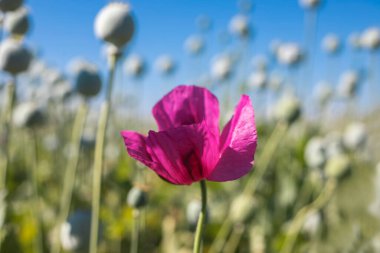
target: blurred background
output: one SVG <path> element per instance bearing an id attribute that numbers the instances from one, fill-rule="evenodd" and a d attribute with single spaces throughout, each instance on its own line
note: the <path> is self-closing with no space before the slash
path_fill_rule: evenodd
<path id="1" fill-rule="evenodd" d="M 200 209 L 199 186 L 175 186 L 163 181 L 151 171 L 128 157 L 119 131 L 126 129 L 147 133 L 149 129 L 157 130 L 150 110 L 160 98 L 179 84 L 194 84 L 208 88 L 219 97 L 221 109 L 221 127 L 229 120 L 241 94 L 249 94 L 254 104 L 259 139 L 254 168 L 250 174 L 237 181 L 225 183 L 208 183 L 209 191 L 207 226 L 203 248 L 205 252 L 380 252 L 380 99 L 380 0 L 287 0 L 152 1 L 60 0 L 51 1 L 31 0 L 0 0 L 0 107 L 1 113 L 0 152 L 0 252 L 181 252 L 192 252 L 193 234 Z"/>

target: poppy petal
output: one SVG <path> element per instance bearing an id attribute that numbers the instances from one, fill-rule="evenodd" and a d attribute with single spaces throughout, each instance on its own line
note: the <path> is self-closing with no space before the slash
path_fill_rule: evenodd
<path id="1" fill-rule="evenodd" d="M 154 117 L 158 125 L 160 131 L 175 127 L 186 125 L 197 124 L 205 121 L 210 130 L 218 132 L 219 116 L 219 104 L 218 100 L 211 92 L 204 88 L 195 86 L 188 86 L 182 85 L 175 88 L 161 99 L 154 107 L 152 111 Z"/>
<path id="2" fill-rule="evenodd" d="M 220 158 L 216 166 L 207 178 L 208 180 L 215 181 L 228 181 L 237 179 L 248 173 L 251 169 L 253 164 L 254 156 L 257 144 L 257 132 L 254 117 L 254 112 L 249 96 L 243 95 L 235 110 L 234 115 L 224 128 L 221 135 L 220 142 Z"/>

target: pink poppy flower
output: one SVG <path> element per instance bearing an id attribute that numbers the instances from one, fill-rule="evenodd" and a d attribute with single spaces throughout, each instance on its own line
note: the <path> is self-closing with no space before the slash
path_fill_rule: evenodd
<path id="1" fill-rule="evenodd" d="M 153 108 L 153 115 L 158 125 L 158 132 L 150 131 L 147 136 L 131 131 L 126 130 L 121 132 L 128 152 L 130 156 L 146 165 L 164 179 L 174 184 L 187 185 L 205 179 L 212 181 L 226 181 L 235 180 L 247 174 L 252 169 L 257 143 L 257 134 L 254 116 L 254 111 L 249 97 L 245 95 L 241 97 L 240 101 L 236 107 L 234 115 L 224 128 L 220 135 L 219 128 L 219 103 L 217 98 L 207 89 L 195 86 L 188 86 L 182 85 L 175 88 L 161 99 Z"/>

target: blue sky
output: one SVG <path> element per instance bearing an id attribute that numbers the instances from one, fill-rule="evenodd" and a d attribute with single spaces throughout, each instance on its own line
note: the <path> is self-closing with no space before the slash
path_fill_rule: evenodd
<path id="1" fill-rule="evenodd" d="M 206 14 L 210 16 L 214 24 L 213 29 L 207 37 L 207 56 L 211 56 L 221 49 L 216 38 L 220 31 L 226 30 L 229 21 L 238 11 L 236 0 L 131 0 L 138 29 L 133 41 L 129 47 L 129 51 L 139 53 L 152 63 L 157 56 L 163 53 L 169 53 L 181 64 L 175 76 L 169 79 L 162 80 L 152 67 L 144 81 L 153 102 L 175 85 L 187 81 L 191 61 L 183 49 L 183 42 L 188 36 L 197 32 L 194 20 L 200 14 Z M 64 70 L 71 58 L 83 57 L 94 62 L 105 69 L 105 61 L 101 53 L 102 43 L 95 38 L 93 31 L 93 22 L 96 15 L 101 8 L 110 1 L 104 0 L 25 0 L 31 10 L 33 23 L 33 29 L 28 39 L 28 43 L 40 50 L 42 58 L 52 65 Z M 268 52 L 268 43 L 274 39 L 280 39 L 284 41 L 293 41 L 302 43 L 304 36 L 304 11 L 299 5 L 297 0 L 256 0 L 250 16 L 255 32 L 255 38 L 250 46 L 252 55 Z M 359 32 L 369 26 L 380 26 L 380 0 L 323 0 L 323 5 L 319 12 L 317 37 L 318 41 L 327 33 L 333 32 L 339 35 L 345 42 L 348 35 L 353 31 Z M 322 53 L 318 42 L 315 61 L 314 80 L 318 79 L 325 74 L 326 64 L 326 56 Z M 337 70 L 349 68 L 350 54 L 346 52 L 336 60 Z M 209 60 L 205 59 L 201 67 L 207 73 Z M 238 42 L 232 41 L 233 46 Z"/>

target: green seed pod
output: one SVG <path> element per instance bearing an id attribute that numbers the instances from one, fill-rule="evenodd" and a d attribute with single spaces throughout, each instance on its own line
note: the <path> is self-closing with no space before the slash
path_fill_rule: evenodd
<path id="1" fill-rule="evenodd" d="M 325 173 L 327 177 L 339 178 L 341 177 L 350 170 L 351 165 L 350 160 L 347 155 L 343 154 L 341 154 L 333 157 L 328 160 L 326 165 L 325 168 Z"/>
<path id="2" fill-rule="evenodd" d="M 32 59 L 32 53 L 19 42 L 13 39 L 6 39 L 0 46 L 0 69 L 13 75 L 21 73 L 27 70 L 29 66 Z"/>
<path id="3" fill-rule="evenodd" d="M 29 30 L 30 26 L 29 18 L 29 14 L 26 8 L 20 8 L 16 10 L 17 11 L 7 13 L 5 19 L 4 27 L 7 32 L 13 35 L 20 36 L 22 36 L 26 34 Z"/>
<path id="4" fill-rule="evenodd" d="M 101 88 L 101 79 L 100 74 L 98 70 L 95 66 L 90 63 L 86 62 L 81 62 L 81 64 L 78 64 L 76 71 L 76 76 L 75 85 L 77 92 L 85 97 L 90 97 L 95 96 L 100 92 Z"/>
<path id="5" fill-rule="evenodd" d="M 296 97 L 289 95 L 284 95 L 278 102 L 275 108 L 274 114 L 277 119 L 288 123 L 288 124 L 292 124 L 294 122 L 300 117 L 301 113 L 301 107 L 300 103 Z"/>
<path id="6" fill-rule="evenodd" d="M 230 214 L 229 213 L 231 220 L 235 223 L 244 223 L 246 222 L 252 217 L 255 206 L 256 208 L 256 203 L 253 197 L 249 195 L 245 194 L 240 195 L 234 199 L 231 205 Z"/>
<path id="7" fill-rule="evenodd" d="M 135 28 L 133 19 L 131 15 L 131 8 L 129 4 L 123 3 L 116 3 L 114 2 L 109 4 L 102 9 L 100 11 L 96 17 L 95 24 L 95 33 L 98 38 L 105 41 L 110 43 L 119 48 L 124 47 L 131 39 L 134 33 Z"/>
<path id="8" fill-rule="evenodd" d="M 44 113 L 41 108 L 36 105 L 35 103 L 31 102 L 27 102 L 20 104 L 15 108 L 13 116 L 13 122 L 16 126 L 20 127 L 24 127 L 31 128 L 37 127 L 43 124 L 45 120 L 45 116 Z"/>
<path id="9" fill-rule="evenodd" d="M 23 0 L 0 0 L 0 11 L 5 12 L 11 11 L 15 11 L 17 9 L 23 4 Z"/>
<path id="10" fill-rule="evenodd" d="M 127 196 L 127 202 L 129 206 L 133 208 L 138 209 L 145 207 L 148 201 L 148 197 L 147 193 L 140 188 L 136 187 L 133 187 L 129 192 Z"/>

